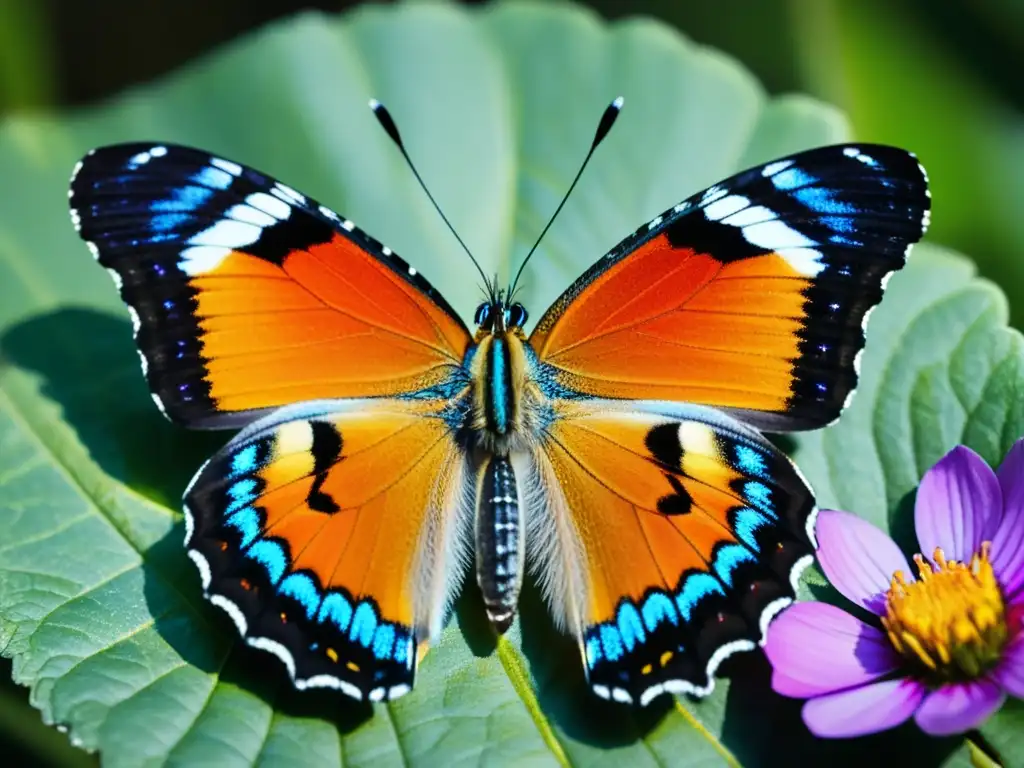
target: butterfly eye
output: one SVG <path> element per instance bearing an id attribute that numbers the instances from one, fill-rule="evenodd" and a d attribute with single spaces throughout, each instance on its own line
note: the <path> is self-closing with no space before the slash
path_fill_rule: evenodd
<path id="1" fill-rule="evenodd" d="M 507 320 L 507 326 L 521 328 L 527 321 L 528 315 L 524 307 L 520 303 L 515 303 L 508 309 Z"/>
<path id="2" fill-rule="evenodd" d="M 491 307 L 489 303 L 482 303 L 477 308 L 474 315 L 474 321 L 477 326 L 484 326 L 489 321 L 491 314 Z"/>

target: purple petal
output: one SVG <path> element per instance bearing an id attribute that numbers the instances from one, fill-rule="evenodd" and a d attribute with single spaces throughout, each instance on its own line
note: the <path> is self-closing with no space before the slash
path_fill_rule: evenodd
<path id="1" fill-rule="evenodd" d="M 914 712 L 924 697 L 925 689 L 921 683 L 910 679 L 897 679 L 873 683 L 869 685 L 812 699 L 806 703 L 803 709 L 803 720 L 814 735 L 825 738 L 839 738 L 859 736 L 892 728 L 906 721 Z"/>
<path id="2" fill-rule="evenodd" d="M 1002 660 L 994 672 L 993 677 L 1006 692 L 1018 698 L 1024 699 L 1024 633 L 1019 635 L 1010 643 L 1004 652 Z"/>
<path id="3" fill-rule="evenodd" d="M 873 525 L 850 513 L 831 510 L 821 510 L 817 521 L 816 532 L 819 543 L 817 557 L 827 578 L 849 600 L 879 615 L 884 614 L 884 593 L 889 589 L 893 573 L 901 570 L 908 580 L 913 580 L 913 573 L 904 555 L 890 537 Z"/>
<path id="4" fill-rule="evenodd" d="M 837 607 L 825 603 L 806 602 L 795 604 L 781 613 L 769 626 L 764 650 L 774 669 L 772 683 L 774 690 L 780 694 L 796 698 L 806 698 L 866 684 L 896 669 L 900 663 L 900 659 L 881 630 L 869 626 Z"/>
<path id="5" fill-rule="evenodd" d="M 942 548 L 946 559 L 966 561 L 979 550 L 982 541 L 991 540 L 1002 518 L 1002 494 L 995 474 L 979 455 L 964 446 L 956 446 L 924 475 L 918 491 L 915 509 L 915 523 L 922 554 L 931 559 L 936 548 Z"/>
<path id="6" fill-rule="evenodd" d="M 998 685 L 991 680 L 983 679 L 967 683 L 946 685 L 930 693 L 916 712 L 915 719 L 920 728 L 930 735 L 941 736 L 960 733 L 976 727 L 1001 706 L 1006 697 Z"/>
<path id="7" fill-rule="evenodd" d="M 992 539 L 992 561 L 994 570 L 1006 594 L 1011 597 L 1024 589 L 1024 439 L 1017 441 L 1008 453 L 998 471 L 998 476 L 1003 498 L 1003 516 L 999 527 Z"/>

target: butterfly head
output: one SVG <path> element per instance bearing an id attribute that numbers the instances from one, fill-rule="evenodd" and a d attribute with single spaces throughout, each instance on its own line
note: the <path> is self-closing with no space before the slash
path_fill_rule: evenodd
<path id="1" fill-rule="evenodd" d="M 522 304 L 518 302 L 508 303 L 500 296 L 479 304 L 473 317 L 479 331 L 490 333 L 502 334 L 508 331 L 514 331 L 521 330 L 528 318 L 528 313 Z"/>

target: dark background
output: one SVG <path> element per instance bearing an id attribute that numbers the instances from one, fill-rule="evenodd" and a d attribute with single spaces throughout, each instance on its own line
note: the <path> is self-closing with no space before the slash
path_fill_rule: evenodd
<path id="1" fill-rule="evenodd" d="M 584 3 L 609 20 L 642 13 L 659 18 L 698 42 L 724 50 L 750 68 L 770 93 L 806 92 L 846 111 L 856 138 L 902 145 L 917 152 L 930 172 L 935 202 L 930 240 L 964 252 L 1009 295 L 1013 323 L 1024 326 L 1024 76 L 1024 0 L 648 0 L 640 2 L 591 1 Z M 162 75 L 250 29 L 307 8 L 340 12 L 355 3 L 245 0 L 0 0 L 0 119 L 13 113 L 67 108 L 100 100 Z M 41 724 L 38 713 L 28 705 L 26 691 L 6 681 L 0 684 L 0 750 L 9 765 L 88 765 L 93 759 L 71 748 L 64 737 Z M 9 680 L 10 664 L 2 662 L 0 680 Z M 0 185 L 0 200 L 16 191 Z"/>

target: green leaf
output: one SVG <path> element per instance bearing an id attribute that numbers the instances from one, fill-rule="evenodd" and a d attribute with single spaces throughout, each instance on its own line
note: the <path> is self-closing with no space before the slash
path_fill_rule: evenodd
<path id="1" fill-rule="evenodd" d="M 260 168 L 343 212 L 417 266 L 468 317 L 479 296 L 463 256 L 365 106 L 371 95 L 388 104 L 424 177 L 453 223 L 487 269 L 505 277 L 524 254 L 572 178 L 605 105 L 621 93 L 627 107 L 526 273 L 524 300 L 537 314 L 571 279 L 639 224 L 697 190 L 747 165 L 802 148 L 847 138 L 842 115 L 800 96 L 769 100 L 749 75 L 719 54 L 693 45 L 661 25 L 641 20 L 608 26 L 574 7 L 517 3 L 471 12 L 448 6 L 369 7 L 344 17 L 309 15 L 269 28 L 162 82 L 138 89 L 92 111 L 55 118 L 22 118 L 0 125 L 0 177 L 16 192 L 0 212 L 0 372 L 0 646 L 46 722 L 67 725 L 74 741 L 116 766 L 161 762 L 290 765 L 574 764 L 786 765 L 794 754 L 821 762 L 900 748 L 965 765 L 967 752 L 957 741 L 929 742 L 912 730 L 851 743 L 816 742 L 799 721 L 799 704 L 771 694 L 765 661 L 753 654 L 729 664 L 733 677 L 702 703 L 668 701 L 639 712 L 602 702 L 586 692 L 576 646 L 553 630 L 539 595 L 528 590 L 514 631 L 495 646 L 471 584 L 441 641 L 423 661 L 414 692 L 390 705 L 362 705 L 327 694 L 293 692 L 277 663 L 236 643 L 233 628 L 201 600 L 198 579 L 182 550 L 179 496 L 190 475 L 226 437 L 185 432 L 163 421 L 144 390 L 125 313 L 108 278 L 92 262 L 67 221 L 66 186 L 71 166 L 92 145 L 149 138 L 192 144 Z M 960 257 L 923 249 L 873 319 L 862 392 L 839 426 L 798 440 L 798 454 L 827 504 L 845 504 L 883 523 L 941 446 L 921 430 L 936 422 L 945 440 L 959 429 L 993 459 L 1021 429 L 1022 414 L 1007 406 L 1020 383 L 1020 340 L 1005 330 L 1005 306 Z M 877 432 L 898 427 L 878 414 L 885 407 L 912 426 L 881 440 Z M 987 351 L 949 342 L 963 328 L 978 334 Z M 982 378 L 949 374 L 988 365 Z M 959 422 L 947 401 L 952 394 L 964 412 Z"/>

